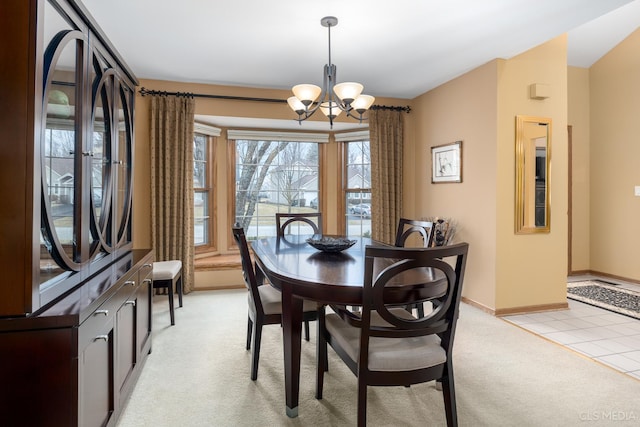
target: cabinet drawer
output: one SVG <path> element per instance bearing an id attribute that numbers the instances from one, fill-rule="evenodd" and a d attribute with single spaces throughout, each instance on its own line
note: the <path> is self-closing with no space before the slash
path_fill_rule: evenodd
<path id="1" fill-rule="evenodd" d="M 115 310 L 111 306 L 107 300 L 85 320 L 80 326 L 78 332 L 78 347 L 80 351 L 92 342 L 101 338 L 104 333 L 106 324 L 112 323 L 115 315 Z"/>
<path id="2" fill-rule="evenodd" d="M 104 325 L 109 322 L 112 322 L 115 315 L 119 309 L 128 299 L 132 299 L 137 287 L 135 279 L 137 275 L 133 274 L 123 279 L 118 289 L 115 294 L 97 308 L 80 326 L 78 335 L 79 345 L 79 349 L 83 349 L 87 345 L 97 338 L 104 334 Z"/>

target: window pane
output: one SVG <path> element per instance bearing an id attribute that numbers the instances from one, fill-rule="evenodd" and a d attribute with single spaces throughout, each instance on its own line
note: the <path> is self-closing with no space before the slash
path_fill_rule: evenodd
<path id="1" fill-rule="evenodd" d="M 206 157 L 207 152 L 206 147 L 207 139 L 206 135 L 196 134 L 194 136 L 194 188 L 203 188 L 207 187 L 207 166 Z"/>
<path id="2" fill-rule="evenodd" d="M 194 244 L 196 247 L 201 246 L 205 250 L 213 244 L 211 210 L 210 200 L 212 200 L 212 184 L 210 181 L 209 161 L 210 138 L 206 135 L 196 133 L 194 136 L 194 170 L 193 174 L 194 198 Z"/>
<path id="3" fill-rule="evenodd" d="M 358 141 L 354 142 L 348 142 L 346 150 L 347 154 L 345 169 L 346 184 L 345 197 L 346 234 L 349 236 L 358 236 L 371 237 L 371 172 L 370 149 L 369 141 Z"/>
<path id="4" fill-rule="evenodd" d="M 319 169 L 318 143 L 237 140 L 236 145 L 236 220 L 244 229 L 248 239 L 276 235 L 275 216 L 276 212 L 314 212 L 318 209 Z"/>
<path id="5" fill-rule="evenodd" d="M 347 208 L 346 217 L 347 230 L 346 232 L 348 236 L 358 236 L 371 237 L 371 192 L 348 192 L 346 204 Z"/>
<path id="6" fill-rule="evenodd" d="M 196 191 L 194 195 L 194 242 L 195 246 L 208 244 L 209 228 L 209 217 L 208 213 L 209 211 L 208 192 L 204 191 Z"/>

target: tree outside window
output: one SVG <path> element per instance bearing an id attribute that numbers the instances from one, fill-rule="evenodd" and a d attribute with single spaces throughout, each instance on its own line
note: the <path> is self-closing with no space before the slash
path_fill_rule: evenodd
<path id="1" fill-rule="evenodd" d="M 291 142 L 267 140 L 236 140 L 235 145 L 235 221 L 243 227 L 248 239 L 253 239 L 276 235 L 275 214 L 279 212 L 316 212 L 319 186 L 319 165 L 318 142 Z M 300 233 L 312 234 L 311 230 L 300 229 Z"/>

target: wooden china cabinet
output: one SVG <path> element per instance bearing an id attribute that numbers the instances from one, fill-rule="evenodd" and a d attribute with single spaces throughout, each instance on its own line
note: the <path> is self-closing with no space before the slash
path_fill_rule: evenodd
<path id="1" fill-rule="evenodd" d="M 4 0 L 0 1 L 0 255 L 2 278 L 0 285 L 0 424 L 15 426 L 93 426 L 114 425 L 150 351 L 151 347 L 151 267 L 154 256 L 150 250 L 133 249 L 132 234 L 134 101 L 137 79 L 79 0 Z"/>

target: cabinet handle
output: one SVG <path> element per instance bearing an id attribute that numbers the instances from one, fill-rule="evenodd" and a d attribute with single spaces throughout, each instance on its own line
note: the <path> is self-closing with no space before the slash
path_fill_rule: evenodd
<path id="1" fill-rule="evenodd" d="M 135 281 L 126 281 L 125 280 L 124 285 L 130 285 L 135 286 Z"/>
<path id="2" fill-rule="evenodd" d="M 94 343 L 95 341 L 104 340 L 106 342 L 110 341 L 109 340 L 109 336 L 107 335 L 99 335 L 94 338 Z"/>
<path id="3" fill-rule="evenodd" d="M 135 307 L 136 305 L 136 301 L 134 300 L 129 300 L 125 302 L 124 305 L 130 305 Z"/>
<path id="4" fill-rule="evenodd" d="M 103 314 L 103 315 L 108 316 L 109 310 L 96 310 L 94 313 L 94 315 Z"/>
<path id="5" fill-rule="evenodd" d="M 152 279 L 148 278 L 147 278 L 143 280 L 143 283 L 152 283 Z"/>
<path id="6" fill-rule="evenodd" d="M 94 152 L 90 151 L 83 151 L 82 154 L 83 156 L 88 157 L 92 157 L 94 156 Z"/>
<path id="7" fill-rule="evenodd" d="M 148 263 L 145 264 L 141 267 L 144 268 L 151 268 L 152 266 L 152 264 Z"/>

